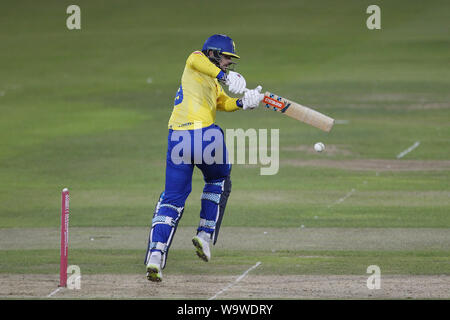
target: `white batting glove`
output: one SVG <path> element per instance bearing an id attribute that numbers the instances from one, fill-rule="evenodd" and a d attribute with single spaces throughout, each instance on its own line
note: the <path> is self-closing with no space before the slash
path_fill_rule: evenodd
<path id="1" fill-rule="evenodd" d="M 256 108 L 263 99 L 265 94 L 261 94 L 262 87 L 258 85 L 255 89 L 251 90 L 247 89 L 242 99 L 243 107 L 244 110 Z"/>
<path id="2" fill-rule="evenodd" d="M 230 92 L 234 94 L 242 94 L 244 91 L 246 87 L 246 82 L 243 76 L 236 72 L 230 71 L 229 72 L 227 76 L 225 84 L 227 85 Z"/>

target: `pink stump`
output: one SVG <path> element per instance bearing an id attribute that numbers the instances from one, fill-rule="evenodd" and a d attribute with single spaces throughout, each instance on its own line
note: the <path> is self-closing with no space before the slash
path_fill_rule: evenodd
<path id="1" fill-rule="evenodd" d="M 59 287 L 66 287 L 67 283 L 67 277 L 68 255 L 68 235 L 69 229 L 68 231 L 69 223 L 69 191 L 67 188 L 63 188 L 61 196 L 61 237 L 60 260 L 60 282 Z"/>

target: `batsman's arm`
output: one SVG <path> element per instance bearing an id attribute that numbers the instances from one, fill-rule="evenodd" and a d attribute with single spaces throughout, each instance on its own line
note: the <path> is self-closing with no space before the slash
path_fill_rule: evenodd
<path id="1" fill-rule="evenodd" d="M 222 83 L 229 87 L 230 92 L 240 94 L 242 90 L 241 89 L 245 88 L 245 79 L 240 74 L 231 71 L 227 74 L 211 62 L 203 53 L 199 51 L 194 51 L 189 57 L 187 61 L 187 65 L 192 68 L 199 72 L 211 77 L 218 79 Z"/>
<path id="2" fill-rule="evenodd" d="M 215 78 L 219 76 L 219 74 L 223 73 L 220 68 L 219 68 L 212 63 L 210 61 L 201 51 L 194 51 L 189 57 L 187 61 L 187 65 L 192 68 L 200 72 L 213 78 Z"/>
<path id="3" fill-rule="evenodd" d="M 241 99 L 232 98 L 228 96 L 220 85 L 217 85 L 218 94 L 217 105 L 217 110 L 221 111 L 232 112 L 238 110 L 242 108 L 242 103 Z"/>

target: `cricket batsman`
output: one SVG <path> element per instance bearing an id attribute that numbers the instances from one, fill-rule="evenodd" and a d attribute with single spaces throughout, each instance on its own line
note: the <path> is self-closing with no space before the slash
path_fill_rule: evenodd
<path id="1" fill-rule="evenodd" d="M 185 202 L 192 189 L 192 175 L 195 166 L 202 171 L 205 184 L 201 198 L 200 219 L 196 234 L 192 239 L 197 255 L 207 263 L 211 258 L 210 245 L 216 243 L 221 223 L 231 188 L 231 165 L 228 160 L 223 131 L 215 122 L 216 111 L 232 112 L 238 110 L 251 110 L 258 107 L 264 96 L 261 92 L 261 85 L 252 90 L 246 89 L 246 82 L 243 76 L 236 72 L 230 71 L 235 59 L 241 58 L 236 54 L 233 40 L 226 35 L 214 34 L 206 40 L 201 51 L 192 52 L 187 59 L 180 85 L 175 97 L 173 110 L 168 125 L 168 146 L 166 164 L 165 186 L 154 211 L 145 260 L 148 280 L 156 282 L 162 281 L 162 270 L 165 266 L 170 245 L 184 210 Z M 214 161 L 204 157 L 213 142 L 217 148 L 213 151 Z M 242 96 L 238 98 L 230 98 L 221 86 L 226 85 L 231 93 Z M 179 157 L 184 158 L 180 163 Z"/>

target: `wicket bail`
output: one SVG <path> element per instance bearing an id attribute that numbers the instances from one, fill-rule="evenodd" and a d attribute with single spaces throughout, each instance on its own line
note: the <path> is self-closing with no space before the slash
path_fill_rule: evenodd
<path id="1" fill-rule="evenodd" d="M 67 188 L 63 188 L 61 195 L 61 237 L 60 260 L 60 282 L 59 287 L 67 287 L 67 277 L 68 255 L 68 244 L 69 210 L 69 191 Z"/>

